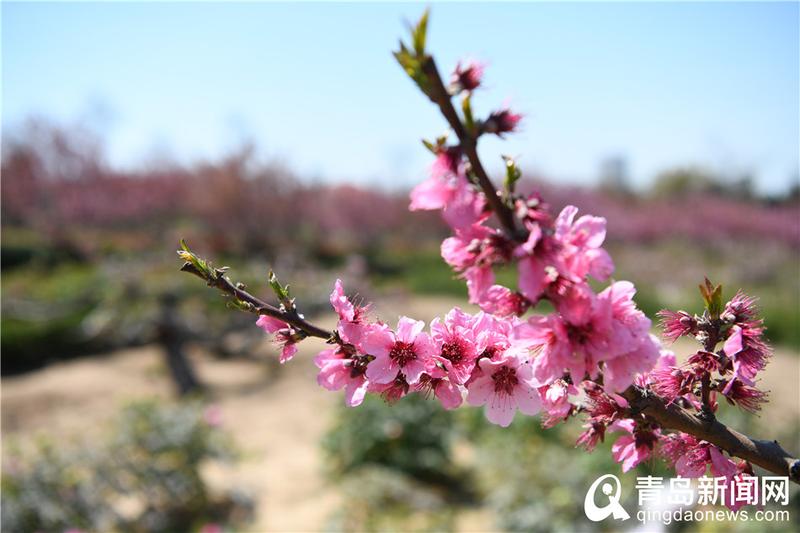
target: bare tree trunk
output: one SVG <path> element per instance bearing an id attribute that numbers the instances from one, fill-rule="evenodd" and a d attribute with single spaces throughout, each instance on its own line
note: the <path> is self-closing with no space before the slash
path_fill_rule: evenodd
<path id="1" fill-rule="evenodd" d="M 166 361 L 172 378 L 181 396 L 199 391 L 202 387 L 197 377 L 191 362 L 186 356 L 183 348 L 186 340 L 186 330 L 181 323 L 178 316 L 176 296 L 168 292 L 161 297 L 161 310 L 157 325 L 159 341 L 165 350 Z"/>

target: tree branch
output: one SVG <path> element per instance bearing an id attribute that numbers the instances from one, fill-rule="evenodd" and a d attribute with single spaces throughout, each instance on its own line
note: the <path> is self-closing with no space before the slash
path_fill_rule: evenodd
<path id="1" fill-rule="evenodd" d="M 327 340 L 333 337 L 333 333 L 308 322 L 295 311 L 285 311 L 259 299 L 233 283 L 224 275 L 224 270 L 214 269 L 215 276 L 206 276 L 189 261 L 182 266 L 181 270 L 195 275 L 206 281 L 209 286 L 215 287 L 232 296 L 237 300 L 244 303 L 248 306 L 246 310 L 255 314 L 271 316 L 283 321 L 309 336 L 321 338 Z"/>
<path id="2" fill-rule="evenodd" d="M 733 455 L 757 465 L 775 474 L 788 476 L 794 482 L 800 484 L 800 461 L 782 448 L 777 441 L 770 441 L 754 439 L 729 428 L 715 419 L 703 419 L 674 404 L 666 405 L 663 400 L 651 393 L 647 393 L 632 385 L 623 394 L 630 404 L 632 411 L 642 413 L 658 422 L 662 428 L 684 432 L 711 443 Z M 257 298 L 229 280 L 221 269 L 213 269 L 213 275 L 206 276 L 190 262 L 186 262 L 181 270 L 195 275 L 239 301 L 245 303 L 244 309 L 255 314 L 271 316 L 285 322 L 310 336 L 328 340 L 334 337 L 334 333 L 308 322 L 295 311 L 287 312 Z"/>
<path id="3" fill-rule="evenodd" d="M 694 436 L 715 445 L 733 455 L 753 463 L 777 475 L 787 476 L 794 482 L 800 484 L 800 461 L 781 447 L 777 441 L 760 440 L 751 438 L 728 427 L 715 419 L 703 419 L 675 404 L 668 405 L 660 398 L 651 393 L 647 394 L 635 386 L 631 386 L 623 393 L 634 411 L 641 412 L 657 421 L 663 428 L 677 430 Z"/>
<path id="4" fill-rule="evenodd" d="M 515 222 L 512 210 L 503 202 L 482 164 L 477 151 L 477 138 L 465 128 L 451 101 L 451 97 L 442 80 L 434 60 L 432 56 L 426 56 L 422 64 L 422 69 L 430 84 L 428 94 L 429 98 L 436 104 L 458 138 L 462 149 L 467 157 L 482 189 L 492 209 L 509 237 L 514 240 L 524 241 L 526 237 L 524 231 L 520 231 Z"/>

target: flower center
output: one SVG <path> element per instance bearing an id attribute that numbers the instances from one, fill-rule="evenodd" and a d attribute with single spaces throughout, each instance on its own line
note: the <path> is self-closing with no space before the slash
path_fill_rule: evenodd
<path id="1" fill-rule="evenodd" d="M 480 358 L 493 358 L 496 354 L 500 352 L 501 350 L 500 348 L 494 345 L 490 346 L 489 346 L 481 353 Z"/>
<path id="2" fill-rule="evenodd" d="M 512 394 L 519 381 L 516 375 L 516 370 L 507 366 L 503 366 L 491 376 L 494 382 L 495 393 L 499 393 L 501 392 L 508 395 Z"/>
<path id="3" fill-rule="evenodd" d="M 389 352 L 389 357 L 397 363 L 402 368 L 411 361 L 415 360 L 417 356 L 414 350 L 413 343 L 408 343 L 397 341 Z"/>
<path id="4" fill-rule="evenodd" d="M 442 357 L 446 358 L 454 364 L 457 364 L 463 360 L 464 356 L 464 351 L 461 343 L 456 340 L 449 342 L 445 342 L 442 346 L 441 353 Z"/>
<path id="5" fill-rule="evenodd" d="M 365 374 L 369 358 L 368 356 L 361 356 L 355 355 L 350 360 L 350 374 L 351 378 L 356 378 L 364 374 Z"/>
<path id="6" fill-rule="evenodd" d="M 589 340 L 590 337 L 593 332 L 592 329 L 591 324 L 580 326 L 576 326 L 568 323 L 567 328 L 568 337 L 579 344 L 582 345 L 586 344 Z"/>

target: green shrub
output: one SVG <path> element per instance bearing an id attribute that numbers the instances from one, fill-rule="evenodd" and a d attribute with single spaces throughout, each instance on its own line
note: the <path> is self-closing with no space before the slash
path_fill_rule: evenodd
<path id="1" fill-rule="evenodd" d="M 199 468 L 208 461 L 229 461 L 234 458 L 229 441 L 222 432 L 205 421 L 201 405 L 194 403 L 160 407 L 153 403 L 145 402 L 131 405 L 122 412 L 109 439 L 89 444 L 42 442 L 32 453 L 11 455 L 4 466 L 2 480 L 2 530 L 11 532 L 28 531 L 62 531 L 72 528 L 95 531 L 191 531 L 209 523 L 242 524 L 249 517 L 251 505 L 247 496 L 233 492 L 220 494 L 212 492 L 202 478 Z"/>

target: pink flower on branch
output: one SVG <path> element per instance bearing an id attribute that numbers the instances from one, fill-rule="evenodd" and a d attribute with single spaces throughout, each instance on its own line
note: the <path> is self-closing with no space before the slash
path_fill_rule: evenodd
<path id="1" fill-rule="evenodd" d="M 368 379 L 375 384 L 382 384 L 391 383 L 401 372 L 408 384 L 412 385 L 417 383 L 429 364 L 432 357 L 436 352 L 436 348 L 429 335 L 423 331 L 425 323 L 421 321 L 415 321 L 407 317 L 400 317 L 396 332 L 391 331 L 386 325 L 373 325 L 364 335 L 362 345 L 363 351 L 376 358 L 367 365 L 366 375 Z"/>
<path id="2" fill-rule="evenodd" d="M 378 393 L 387 403 L 392 404 L 398 401 L 409 393 L 410 386 L 403 374 L 398 374 L 397 377 L 388 383 L 370 383 L 368 387 L 368 392 Z"/>
<path id="3" fill-rule="evenodd" d="M 457 64 L 449 91 L 424 48 L 425 19 L 414 31 L 413 46 L 402 46 L 396 57 L 408 74 L 440 109 L 458 140 L 457 146 L 446 146 L 446 136 L 425 144 L 436 156 L 429 179 L 412 190 L 410 209 L 439 210 L 454 234 L 441 244 L 442 257 L 466 283 L 470 302 L 482 308 L 474 317 L 456 309 L 431 323 L 430 335 L 424 331 L 424 323 L 401 316 L 396 331 L 366 319 L 366 308 L 353 304 L 337 279 L 330 301 L 339 318 L 335 333 L 309 323 L 297 313 L 287 288 L 271 282 L 281 304 L 280 310 L 256 299 L 182 244 L 183 268 L 232 296 L 239 309 L 272 314 L 259 318 L 258 324 L 282 345 L 282 362 L 294 356 L 297 342 L 311 335 L 334 345 L 317 355 L 318 384 L 331 390 L 344 390 L 347 405 L 358 405 L 369 391 L 392 403 L 413 391 L 436 397 L 447 410 L 461 406 L 465 389 L 467 404 L 484 407 L 487 420 L 508 427 L 518 410 L 531 416 L 544 407 L 543 425 L 550 427 L 581 410 L 589 415 L 578 443 L 591 451 L 609 430 L 622 432 L 612 447 L 612 454 L 626 472 L 651 457 L 657 447 L 682 476 L 698 477 L 708 470 L 732 483 L 752 471 L 746 463 L 736 464 L 718 446 L 687 433 L 665 434 L 674 426 L 701 436 L 779 474 L 787 469 L 786 454 L 776 443 L 769 454 L 752 453 L 753 440 L 702 422 L 713 421 L 718 394 L 749 412 L 759 409 L 767 395 L 753 386 L 770 355 L 753 299 L 739 292 L 724 306 L 720 288 L 706 279 L 701 289 L 707 310 L 701 315 L 667 311 L 660 312 L 666 340 L 691 335 L 704 346 L 680 366 L 649 332 L 651 321 L 635 306 L 633 284 L 618 280 L 597 294 L 589 279 L 606 281 L 615 268 L 605 248 L 606 219 L 588 215 L 579 216 L 576 206 L 567 206 L 555 217 L 537 194 L 525 196 L 516 191 L 521 172 L 508 157 L 504 189 L 496 190 L 477 153 L 477 139 L 486 132 L 502 136 L 517 129 L 522 116 L 504 108 L 476 123 L 471 112 L 471 92 L 481 85 L 482 65 L 474 63 Z M 518 283 L 516 288 L 496 283 L 494 269 L 517 261 Z M 547 315 L 518 318 L 544 298 L 555 310 Z M 466 91 L 461 113 L 453 107 L 452 93 Z M 800 461 L 792 460 L 788 472 L 796 479 Z M 682 409 L 695 411 L 699 416 L 681 418 Z"/>
<path id="4" fill-rule="evenodd" d="M 748 385 L 754 385 L 757 373 L 764 369 L 772 353 L 770 348 L 762 339 L 763 328 L 757 325 L 748 323 L 743 326 L 737 325 L 732 326 L 723 347 L 724 354 L 731 359 L 734 376 Z"/>
<path id="5" fill-rule="evenodd" d="M 710 466 L 712 476 L 731 478 L 738 472 L 737 465 L 730 459 L 724 456 L 721 450 L 712 444 L 685 433 L 667 435 L 661 442 L 661 453 L 674 467 L 677 473 L 682 477 L 695 478 L 702 477 Z"/>
<path id="6" fill-rule="evenodd" d="M 295 330 L 289 324 L 278 319 L 267 315 L 260 315 L 255 324 L 269 334 L 273 334 L 273 340 L 281 346 L 280 363 L 284 363 L 290 360 L 297 353 L 297 342 L 306 336 Z"/>
<path id="7" fill-rule="evenodd" d="M 341 280 L 337 279 L 330 297 L 330 303 L 338 315 L 339 319 L 337 326 L 337 331 L 340 337 L 344 342 L 358 347 L 361 341 L 363 331 L 366 326 L 366 317 L 369 307 L 354 304 L 345 294 Z"/>
<path id="8" fill-rule="evenodd" d="M 554 381 L 550 384 L 539 388 L 540 395 L 542 400 L 542 407 L 545 412 L 542 422 L 543 427 L 548 428 L 552 427 L 568 418 L 572 413 L 575 407 L 569 400 L 569 396 L 578 396 L 579 390 L 574 385 L 561 379 Z"/>
<path id="9" fill-rule="evenodd" d="M 360 355 L 349 355 L 340 346 L 322 351 L 318 354 L 314 361 L 316 365 L 320 370 L 317 379 L 319 385 L 334 392 L 345 388 L 345 404 L 352 407 L 360 405 L 363 401 L 369 384 L 365 374 L 369 357 Z"/>
<path id="10" fill-rule="evenodd" d="M 581 383 L 582 388 L 586 396 L 586 402 L 585 409 L 589 416 L 585 425 L 585 430 L 578 439 L 577 444 L 584 446 L 587 451 L 592 451 L 598 443 L 604 440 L 605 432 L 610 425 L 623 417 L 629 405 L 625 399 L 619 395 L 606 393 L 601 386 L 594 382 L 586 380 Z"/>
<path id="11" fill-rule="evenodd" d="M 486 417 L 490 422 L 506 428 L 512 421 L 517 409 L 525 415 L 534 415 L 540 411 L 541 403 L 536 382 L 533 377 L 530 365 L 512 354 L 505 354 L 495 359 L 484 358 L 479 360 L 480 375 L 467 385 L 467 401 L 470 405 L 477 406 L 483 405 Z"/>
<path id="12" fill-rule="evenodd" d="M 449 410 L 457 408 L 462 404 L 463 400 L 462 392 L 460 387 L 448 379 L 444 378 L 434 378 L 427 374 L 423 374 L 419 382 L 413 386 L 414 390 L 422 393 L 427 396 L 431 394 L 438 399 L 444 408 Z"/>
<path id="13" fill-rule="evenodd" d="M 630 282 L 617 282 L 596 296 L 590 291 L 583 292 L 587 299 L 575 299 L 570 305 L 562 306 L 562 314 L 555 314 L 544 317 L 533 317 L 515 329 L 515 336 L 538 353 L 533 361 L 534 374 L 538 380 L 547 383 L 559 378 L 567 371 L 575 381 L 587 375 L 594 378 L 600 374 L 602 362 L 608 379 L 607 385 L 610 390 L 621 391 L 633 382 L 637 374 L 647 371 L 655 364 L 659 356 L 659 345 L 648 333 L 650 321 L 635 306 L 632 299 L 635 290 Z"/>
<path id="14" fill-rule="evenodd" d="M 637 428 L 634 420 L 630 419 L 616 421 L 608 428 L 613 431 L 620 431 L 628 433 L 618 438 L 612 446 L 612 455 L 615 461 L 621 464 L 623 472 L 627 472 L 639 464 L 647 460 L 653 455 L 653 451 L 660 436 L 660 431 L 657 429 Z"/>
<path id="15" fill-rule="evenodd" d="M 691 315 L 684 311 L 672 311 L 664 309 L 656 313 L 660 319 L 660 324 L 663 331 L 664 338 L 673 342 L 682 336 L 694 336 L 697 332 L 697 320 Z"/>
<path id="16" fill-rule="evenodd" d="M 475 361 L 478 355 L 475 343 L 474 332 L 471 326 L 472 317 L 463 312 L 458 308 L 454 308 L 448 313 L 443 322 L 436 317 L 432 322 L 430 328 L 433 342 L 439 351 L 431 357 L 432 364 L 429 373 L 434 377 L 442 377 L 447 376 L 451 382 L 459 385 L 464 383 L 468 380 L 475 365 Z"/>
<path id="17" fill-rule="evenodd" d="M 731 404 L 736 405 L 749 412 L 754 413 L 760 410 L 763 403 L 767 401 L 768 394 L 753 387 L 743 383 L 738 379 L 735 378 L 728 381 L 721 381 L 722 393 Z"/>

